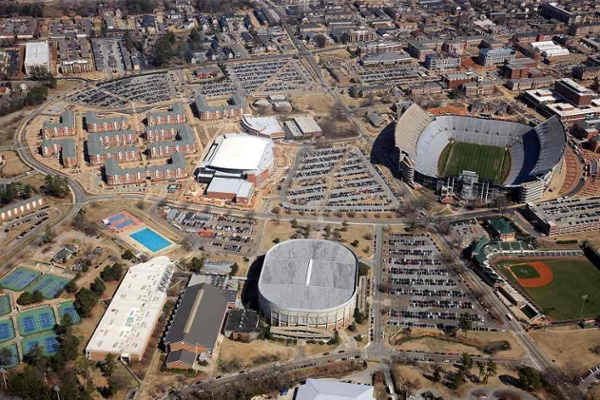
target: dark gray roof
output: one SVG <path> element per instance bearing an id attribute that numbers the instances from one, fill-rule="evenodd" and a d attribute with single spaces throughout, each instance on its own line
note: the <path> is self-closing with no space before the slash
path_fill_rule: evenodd
<path id="1" fill-rule="evenodd" d="M 124 123 L 128 120 L 125 116 L 108 117 L 98 118 L 98 114 L 96 112 L 90 111 L 85 113 L 85 120 L 87 125 L 97 123 L 105 123 L 117 121 Z"/>
<path id="2" fill-rule="evenodd" d="M 148 148 L 161 147 L 180 144 L 182 145 L 191 144 L 195 143 L 195 137 L 192 131 L 190 126 L 186 124 L 167 124 L 169 125 L 164 125 L 148 127 L 144 128 L 146 132 L 164 129 L 176 128 L 177 132 L 177 137 L 175 141 L 163 141 L 151 143 L 147 145 Z"/>
<path id="3" fill-rule="evenodd" d="M 253 310 L 249 309 L 244 309 L 242 310 L 234 310 L 230 312 L 227 318 L 225 325 L 224 331 L 226 332 L 233 331 L 231 332 L 249 333 L 257 331 L 259 321 L 259 317 L 257 312 Z"/>
<path id="4" fill-rule="evenodd" d="M 86 143 L 87 149 L 89 155 L 94 155 L 115 154 L 121 152 L 137 151 L 138 150 L 137 146 L 132 146 L 114 147 L 106 148 L 102 145 L 101 138 L 102 135 L 109 136 L 105 133 L 101 134 L 90 134 Z"/>
<path id="5" fill-rule="evenodd" d="M 246 103 L 245 98 L 241 96 L 237 93 L 235 93 L 230 98 L 227 105 L 213 107 L 209 106 L 205 99 L 201 94 L 197 96 L 194 102 L 196 108 L 199 112 L 203 112 L 219 110 L 225 110 L 241 108 L 246 108 Z"/>
<path id="6" fill-rule="evenodd" d="M 70 110 L 65 110 L 60 117 L 60 122 L 56 123 L 46 121 L 43 125 L 43 129 L 51 129 L 65 127 L 75 127 L 75 120 L 74 113 Z"/>
<path id="7" fill-rule="evenodd" d="M 227 309 L 227 300 L 224 295 L 222 290 L 216 288 L 209 284 L 202 283 L 187 288 L 184 293 L 174 319 L 164 341 L 167 344 L 179 342 L 184 342 L 193 345 L 199 345 L 208 349 L 214 349 L 222 325 L 223 319 Z"/>
<path id="8" fill-rule="evenodd" d="M 54 145 L 58 145 L 61 150 L 63 159 L 67 157 L 77 157 L 76 149 L 76 145 L 74 139 L 57 139 L 51 140 L 43 139 L 41 146 L 44 147 L 50 147 Z"/>
<path id="9" fill-rule="evenodd" d="M 196 356 L 195 354 L 189 351 L 185 350 L 176 350 L 178 351 L 169 352 L 165 362 L 167 365 L 174 362 L 180 362 L 190 366 L 191 367 L 193 366 Z"/>
<path id="10" fill-rule="evenodd" d="M 37 201 L 41 199 L 41 195 L 34 195 L 30 197 L 30 198 L 13 203 L 12 203 L 1 208 L 0 207 L 0 212 L 4 212 L 10 209 L 12 209 Z"/>
<path id="11" fill-rule="evenodd" d="M 116 159 L 112 158 L 108 159 L 105 165 L 105 173 L 108 175 L 118 175 L 128 173 L 132 174 L 140 172 L 145 173 L 150 173 L 159 170 L 165 170 L 181 168 L 186 168 L 186 163 L 184 155 L 178 152 L 176 152 L 171 155 L 170 161 L 172 162 L 159 165 L 149 165 L 142 167 L 129 168 L 125 169 L 120 167 Z"/>
<path id="12" fill-rule="evenodd" d="M 148 113 L 148 117 L 156 117 L 172 115 L 185 113 L 183 106 L 181 103 L 175 103 L 172 107 L 172 111 L 160 111 L 152 112 Z"/>

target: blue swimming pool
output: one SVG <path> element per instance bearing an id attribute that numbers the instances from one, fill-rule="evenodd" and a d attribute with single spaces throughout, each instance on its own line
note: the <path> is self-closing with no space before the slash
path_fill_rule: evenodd
<path id="1" fill-rule="evenodd" d="M 129 235 L 129 236 L 148 249 L 153 252 L 157 252 L 169 246 L 171 243 L 170 241 L 161 236 L 150 228 L 145 228 Z"/>

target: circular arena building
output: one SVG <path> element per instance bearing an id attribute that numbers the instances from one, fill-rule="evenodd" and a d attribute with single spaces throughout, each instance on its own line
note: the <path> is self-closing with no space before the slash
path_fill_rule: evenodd
<path id="1" fill-rule="evenodd" d="M 351 323 L 356 305 L 358 274 L 358 259 L 350 249 L 336 242 L 324 240 L 304 239 L 294 239 L 276 245 L 267 252 L 258 284 L 259 294 L 259 304 L 262 312 L 272 326 L 304 326 L 313 328 L 336 329 L 346 326 Z"/>
<path id="2" fill-rule="evenodd" d="M 458 116 L 432 116 L 414 103 L 399 118 L 394 133 L 397 167 L 404 180 L 413 185 L 418 184 L 435 189 L 448 192 L 464 199 L 474 198 L 491 199 L 500 192 L 516 192 L 521 201 L 531 201 L 540 198 L 557 166 L 561 164 L 567 141 L 565 128 L 557 118 L 553 117 L 535 127 L 507 121 Z"/>

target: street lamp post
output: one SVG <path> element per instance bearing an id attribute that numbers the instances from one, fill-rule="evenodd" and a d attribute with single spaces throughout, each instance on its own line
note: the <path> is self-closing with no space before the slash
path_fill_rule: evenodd
<path id="1" fill-rule="evenodd" d="M 5 390 L 7 388 L 6 375 L 6 369 L 4 367 L 0 367 L 0 374 L 2 374 Z"/>

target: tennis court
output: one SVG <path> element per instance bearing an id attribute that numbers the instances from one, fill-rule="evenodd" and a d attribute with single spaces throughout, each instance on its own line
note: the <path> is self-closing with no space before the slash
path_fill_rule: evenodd
<path id="1" fill-rule="evenodd" d="M 31 351 L 34 347 L 39 346 L 43 354 L 50 356 L 56 354 L 61 344 L 58 342 L 57 335 L 53 332 L 49 332 L 27 338 L 22 340 L 22 350 L 24 355 Z"/>
<path id="2" fill-rule="evenodd" d="M 70 302 L 65 302 L 58 305 L 59 313 L 62 322 L 64 315 L 70 315 L 71 319 L 74 324 L 81 322 L 81 319 L 74 307 L 73 305 L 73 301 L 68 301 Z"/>
<path id="3" fill-rule="evenodd" d="M 3 294 L 5 295 L 0 295 L 0 316 L 8 315 L 11 311 L 10 299 L 8 294 Z"/>
<path id="4" fill-rule="evenodd" d="M 15 336 L 13 322 L 11 318 L 7 318 L 5 319 L 1 319 L 0 322 L 0 343 L 7 342 L 5 341 L 12 340 Z"/>
<path id="5" fill-rule="evenodd" d="M 71 279 L 49 274 L 48 274 L 41 277 L 37 280 L 27 287 L 26 292 L 32 293 L 36 291 L 40 291 L 45 299 L 52 299 L 69 283 Z"/>
<path id="6" fill-rule="evenodd" d="M 0 349 L 8 349 L 11 353 L 11 358 L 10 363 L 9 363 L 5 365 L 0 364 L 0 366 L 4 367 L 5 368 L 12 368 L 18 365 L 19 361 L 18 358 L 17 345 L 15 344 L 7 344 L 9 345 L 0 346 Z"/>
<path id="7" fill-rule="evenodd" d="M 19 314 L 17 318 L 19 331 L 23 336 L 27 336 L 51 330 L 56 323 L 53 311 L 50 307 L 46 306 L 35 309 L 26 311 Z"/>
<path id="8" fill-rule="evenodd" d="M 41 273 L 27 268 L 18 267 L 9 274 L 0 280 L 0 285 L 4 288 L 14 291 L 21 291 L 28 285 L 41 275 Z"/>
<path id="9" fill-rule="evenodd" d="M 141 221 L 128 212 L 124 211 L 109 217 L 102 222 L 108 227 L 116 231 L 121 231 L 127 228 L 134 227 L 140 225 Z"/>

